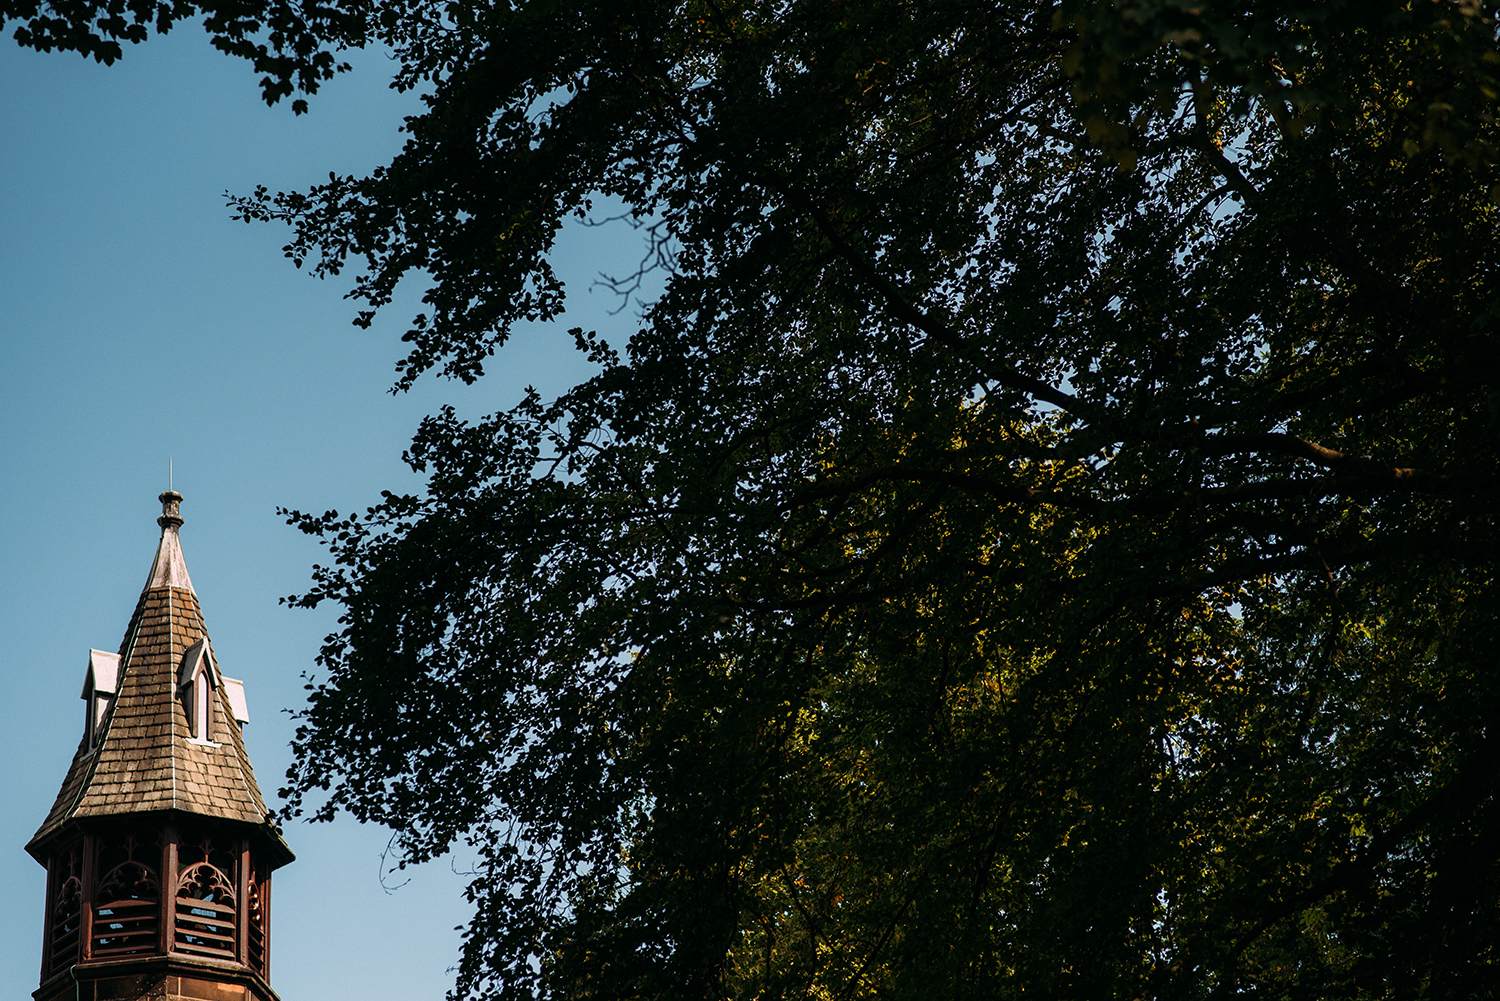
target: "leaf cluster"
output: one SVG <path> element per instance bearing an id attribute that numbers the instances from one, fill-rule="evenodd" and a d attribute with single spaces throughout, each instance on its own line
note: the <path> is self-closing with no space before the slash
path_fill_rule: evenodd
<path id="1" fill-rule="evenodd" d="M 289 258 L 327 276 L 351 267 L 366 323 L 404 280 L 428 282 L 396 389 L 431 371 L 472 382 L 519 322 L 556 320 L 567 292 L 548 260 L 562 226 L 623 204 L 664 284 L 634 330 L 570 332 L 599 371 L 565 394 L 473 421 L 446 409 L 423 421 L 406 456 L 428 485 L 352 516 L 288 514 L 331 553 L 297 604 L 341 606 L 298 732 L 287 807 L 387 823 L 410 864 L 468 843 L 477 855 L 458 997 L 1168 998 L 1479 998 L 1493 996 L 1500 903 L 1495 794 L 1496 512 L 1500 394 L 1496 333 L 1495 4 L 1137 1 L 1109 3 L 655 0 L 634 4 L 543 2 L 378 5 L 362 24 L 398 57 L 397 85 L 424 90 L 404 151 L 371 175 L 234 201 L 239 218 L 290 224 Z"/>

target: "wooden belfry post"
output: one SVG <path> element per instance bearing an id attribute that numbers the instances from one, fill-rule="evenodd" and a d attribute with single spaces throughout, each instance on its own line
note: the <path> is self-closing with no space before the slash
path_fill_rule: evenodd
<path id="1" fill-rule="evenodd" d="M 84 733 L 56 802 L 26 850 L 48 870 L 41 978 L 35 1001 L 176 1001 L 278 1001 L 270 986 L 270 873 L 293 859 L 261 796 L 244 747 L 242 728 L 248 721 L 243 684 L 221 674 L 185 564 L 178 536 L 181 495 L 171 490 L 160 495 L 162 535 L 155 560 L 118 654 L 91 650 L 84 685 Z"/>

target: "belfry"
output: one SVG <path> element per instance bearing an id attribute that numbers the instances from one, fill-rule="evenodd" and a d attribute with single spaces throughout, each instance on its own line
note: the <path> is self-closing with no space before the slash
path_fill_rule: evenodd
<path id="1" fill-rule="evenodd" d="M 269 985 L 271 872 L 294 859 L 259 792 L 244 745 L 242 729 L 248 720 L 243 684 L 221 673 L 184 560 L 179 539 L 181 495 L 169 490 L 162 496 L 161 533 L 157 555 L 117 654 L 91 649 L 83 686 L 84 732 L 57 799 L 26 850 L 48 870 L 41 978 L 35 1001 L 178 1001 L 278 1001 Z"/>

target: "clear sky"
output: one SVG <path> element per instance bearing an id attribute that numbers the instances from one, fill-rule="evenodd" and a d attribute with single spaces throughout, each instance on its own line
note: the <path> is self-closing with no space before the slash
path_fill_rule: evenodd
<path id="1" fill-rule="evenodd" d="M 302 117 L 260 104 L 250 68 L 213 51 L 197 28 L 186 25 L 106 68 L 70 54 L 37 54 L 0 41 L 0 665 L 0 994 L 23 998 L 37 985 L 45 873 L 22 850 L 55 796 L 82 729 L 81 686 L 88 648 L 117 649 L 154 554 L 170 455 L 183 501 L 182 547 L 224 672 L 245 680 L 252 719 L 246 737 L 262 789 L 272 800 L 289 760 L 290 717 L 332 614 L 278 608 L 278 597 L 303 590 L 321 549 L 277 518 L 277 506 L 348 511 L 374 503 L 380 489 L 416 489 L 399 456 L 421 416 L 448 402 L 472 416 L 509 406 L 528 383 L 555 392 L 586 372 L 563 330 L 578 322 L 620 336 L 634 311 L 608 316 L 615 300 L 589 284 L 599 270 L 630 271 L 639 247 L 628 229 L 567 232 L 558 261 L 575 303 L 561 325 L 525 332 L 474 388 L 429 378 L 405 397 L 387 393 L 419 288 L 410 288 L 369 332 L 353 328 L 344 285 L 312 280 L 281 257 L 285 230 L 230 222 L 222 193 L 309 187 L 330 172 L 365 172 L 400 149 L 399 119 L 417 104 L 386 89 L 391 63 L 380 54 L 360 54 L 356 71 L 331 83 Z M 373 1001 L 443 996 L 468 908 L 461 899 L 463 854 L 386 882 L 411 881 L 388 893 L 378 871 L 388 832 L 343 820 L 330 825 L 290 824 L 285 833 L 299 860 L 276 874 L 271 981 L 285 1000 L 354 996 Z"/>

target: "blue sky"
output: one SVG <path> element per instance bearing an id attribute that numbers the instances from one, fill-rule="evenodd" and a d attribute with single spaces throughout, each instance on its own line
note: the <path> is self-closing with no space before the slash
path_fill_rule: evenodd
<path id="1" fill-rule="evenodd" d="M 606 228 L 566 232 L 557 260 L 575 303 L 560 325 L 523 332 L 473 388 L 429 378 L 404 397 L 387 393 L 420 288 L 410 288 L 368 332 L 353 328 L 344 285 L 310 279 L 281 256 L 285 230 L 230 222 L 222 193 L 307 187 L 333 171 L 363 173 L 400 149 L 400 119 L 417 105 L 386 87 L 392 64 L 380 53 L 358 54 L 355 71 L 331 83 L 303 117 L 260 104 L 249 67 L 214 52 L 194 26 L 130 49 L 113 68 L 61 54 L 42 55 L 0 42 L 0 595 L 0 893 L 0 986 L 21 997 L 37 986 L 44 873 L 22 850 L 56 793 L 82 728 L 81 682 L 89 647 L 116 650 L 154 554 L 169 455 L 184 502 L 183 548 L 223 670 L 246 681 L 252 720 L 246 735 L 261 787 L 272 798 L 289 761 L 290 718 L 333 612 L 289 611 L 276 599 L 303 589 L 322 550 L 278 519 L 276 507 L 348 510 L 372 504 L 380 490 L 420 486 L 398 459 L 420 417 L 446 402 L 473 416 L 509 406 L 527 384 L 556 392 L 586 372 L 564 331 L 576 322 L 621 336 L 634 317 L 608 315 L 615 300 L 588 286 L 599 270 L 629 271 L 640 254 L 634 233 Z M 437 998 L 449 987 L 466 909 L 461 899 L 463 856 L 401 875 L 408 885 L 388 893 L 378 874 L 388 832 L 342 820 L 330 825 L 291 824 L 285 834 L 300 859 L 276 875 L 271 982 L 283 997 Z"/>

